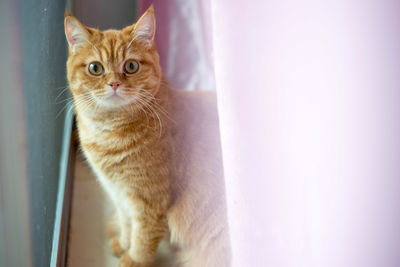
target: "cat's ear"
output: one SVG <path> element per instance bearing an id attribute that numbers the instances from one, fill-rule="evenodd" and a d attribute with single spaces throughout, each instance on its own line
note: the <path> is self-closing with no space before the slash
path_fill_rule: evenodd
<path id="1" fill-rule="evenodd" d="M 65 34 L 70 48 L 73 53 L 80 47 L 87 42 L 89 34 L 85 27 L 74 17 L 66 10 L 64 17 Z"/>
<path id="2" fill-rule="evenodd" d="M 136 40 L 140 41 L 145 44 L 145 45 L 150 46 L 152 45 L 154 40 L 156 27 L 156 22 L 155 18 L 153 5 L 151 5 L 147 10 L 140 18 L 135 25 L 133 31 L 134 40 Z"/>
<path id="3" fill-rule="evenodd" d="M 72 16 L 68 10 L 69 9 L 65 9 L 64 15 L 64 19 L 69 16 Z"/>

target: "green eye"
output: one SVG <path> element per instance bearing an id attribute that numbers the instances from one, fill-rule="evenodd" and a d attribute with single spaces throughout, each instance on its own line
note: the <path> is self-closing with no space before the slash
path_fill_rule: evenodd
<path id="1" fill-rule="evenodd" d="M 88 65 L 88 69 L 89 73 L 95 76 L 99 76 L 99 75 L 103 74 L 104 70 L 104 69 L 101 63 L 99 62 L 93 62 Z"/>
<path id="2" fill-rule="evenodd" d="M 139 68 L 139 63 L 135 60 L 129 60 L 125 62 L 124 67 L 124 72 L 127 74 L 133 74 L 137 72 L 138 72 Z"/>

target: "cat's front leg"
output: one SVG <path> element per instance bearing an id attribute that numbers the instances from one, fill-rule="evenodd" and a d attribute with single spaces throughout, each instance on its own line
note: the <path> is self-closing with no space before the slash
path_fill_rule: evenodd
<path id="1" fill-rule="evenodd" d="M 156 213 L 154 214 L 143 214 L 131 220 L 131 237 L 129 250 L 120 258 L 119 267 L 148 267 L 152 264 L 159 243 L 163 238 L 167 232 L 167 223 L 165 215 Z"/>
<path id="2" fill-rule="evenodd" d="M 126 251 L 128 251 L 129 247 L 130 247 L 131 231 L 131 223 L 130 218 L 129 218 L 121 207 L 117 207 L 117 217 L 119 228 L 119 235 L 116 235 L 111 238 L 110 243 L 110 248 L 113 254 L 119 257 Z"/>

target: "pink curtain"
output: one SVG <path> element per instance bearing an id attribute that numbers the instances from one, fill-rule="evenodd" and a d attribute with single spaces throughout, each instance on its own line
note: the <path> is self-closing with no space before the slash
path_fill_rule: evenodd
<path id="1" fill-rule="evenodd" d="M 160 57 L 161 65 L 164 73 L 168 78 L 174 87 L 185 90 L 208 90 L 215 89 L 212 55 L 211 24 L 211 5 L 210 1 L 164 0 L 143 0 L 139 2 L 139 14 L 141 14 L 153 3 L 157 20 L 156 42 Z"/>
<path id="2" fill-rule="evenodd" d="M 213 81 L 208 76 L 215 65 L 215 82 L 218 100 L 230 228 L 235 267 L 259 266 L 306 267 L 396 267 L 400 266 L 400 146 L 400 79 L 400 31 L 400 4 L 396 1 L 329 0 L 325 1 L 254 0 L 249 2 L 233 0 L 196 1 L 180 0 L 160 0 L 155 2 L 158 25 L 157 43 L 162 54 L 163 68 L 175 86 L 185 89 L 212 88 Z M 212 33 L 214 56 L 210 58 L 209 33 Z M 143 6 L 148 6 L 151 1 L 143 1 Z"/>

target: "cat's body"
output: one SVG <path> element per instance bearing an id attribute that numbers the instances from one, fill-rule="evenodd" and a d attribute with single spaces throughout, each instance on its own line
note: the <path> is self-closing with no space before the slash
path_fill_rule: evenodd
<path id="1" fill-rule="evenodd" d="M 184 92 L 171 88 L 162 76 L 154 44 L 146 44 L 145 26 L 139 37 L 145 37 L 144 42 L 130 44 L 132 29 L 138 36 L 137 26 L 118 31 L 101 32 L 86 28 L 82 33 L 81 25 L 72 16 L 66 15 L 66 33 L 70 46 L 70 56 L 67 63 L 69 84 L 74 97 L 80 140 L 83 152 L 103 187 L 114 203 L 117 209 L 119 233 L 111 239 L 111 248 L 115 255 L 121 256 L 119 266 L 148 266 L 152 263 L 157 246 L 161 239 L 168 235 L 172 245 L 176 248 L 177 258 L 181 266 L 194 267 L 221 267 L 229 265 L 229 251 L 222 166 L 215 95 L 210 92 Z M 120 69 L 129 57 L 134 57 L 140 64 L 141 70 L 134 73 L 120 73 L 115 69 Z M 154 18 L 151 8 L 144 16 L 144 23 L 150 24 Z M 89 75 L 82 69 L 89 65 L 90 70 L 97 75 Z M 107 83 L 115 92 L 104 97 L 109 90 Z M 98 66 L 94 67 L 89 62 L 94 60 Z M 96 74 L 101 65 L 102 75 Z M 121 96 L 116 91 L 120 85 Z M 84 42 L 79 43 L 79 38 L 85 38 Z M 151 43 L 154 36 L 154 30 L 151 34 Z M 135 65 L 127 65 L 133 69 Z M 116 86 L 114 80 L 119 81 Z M 99 102 L 93 101 L 97 97 Z"/>

